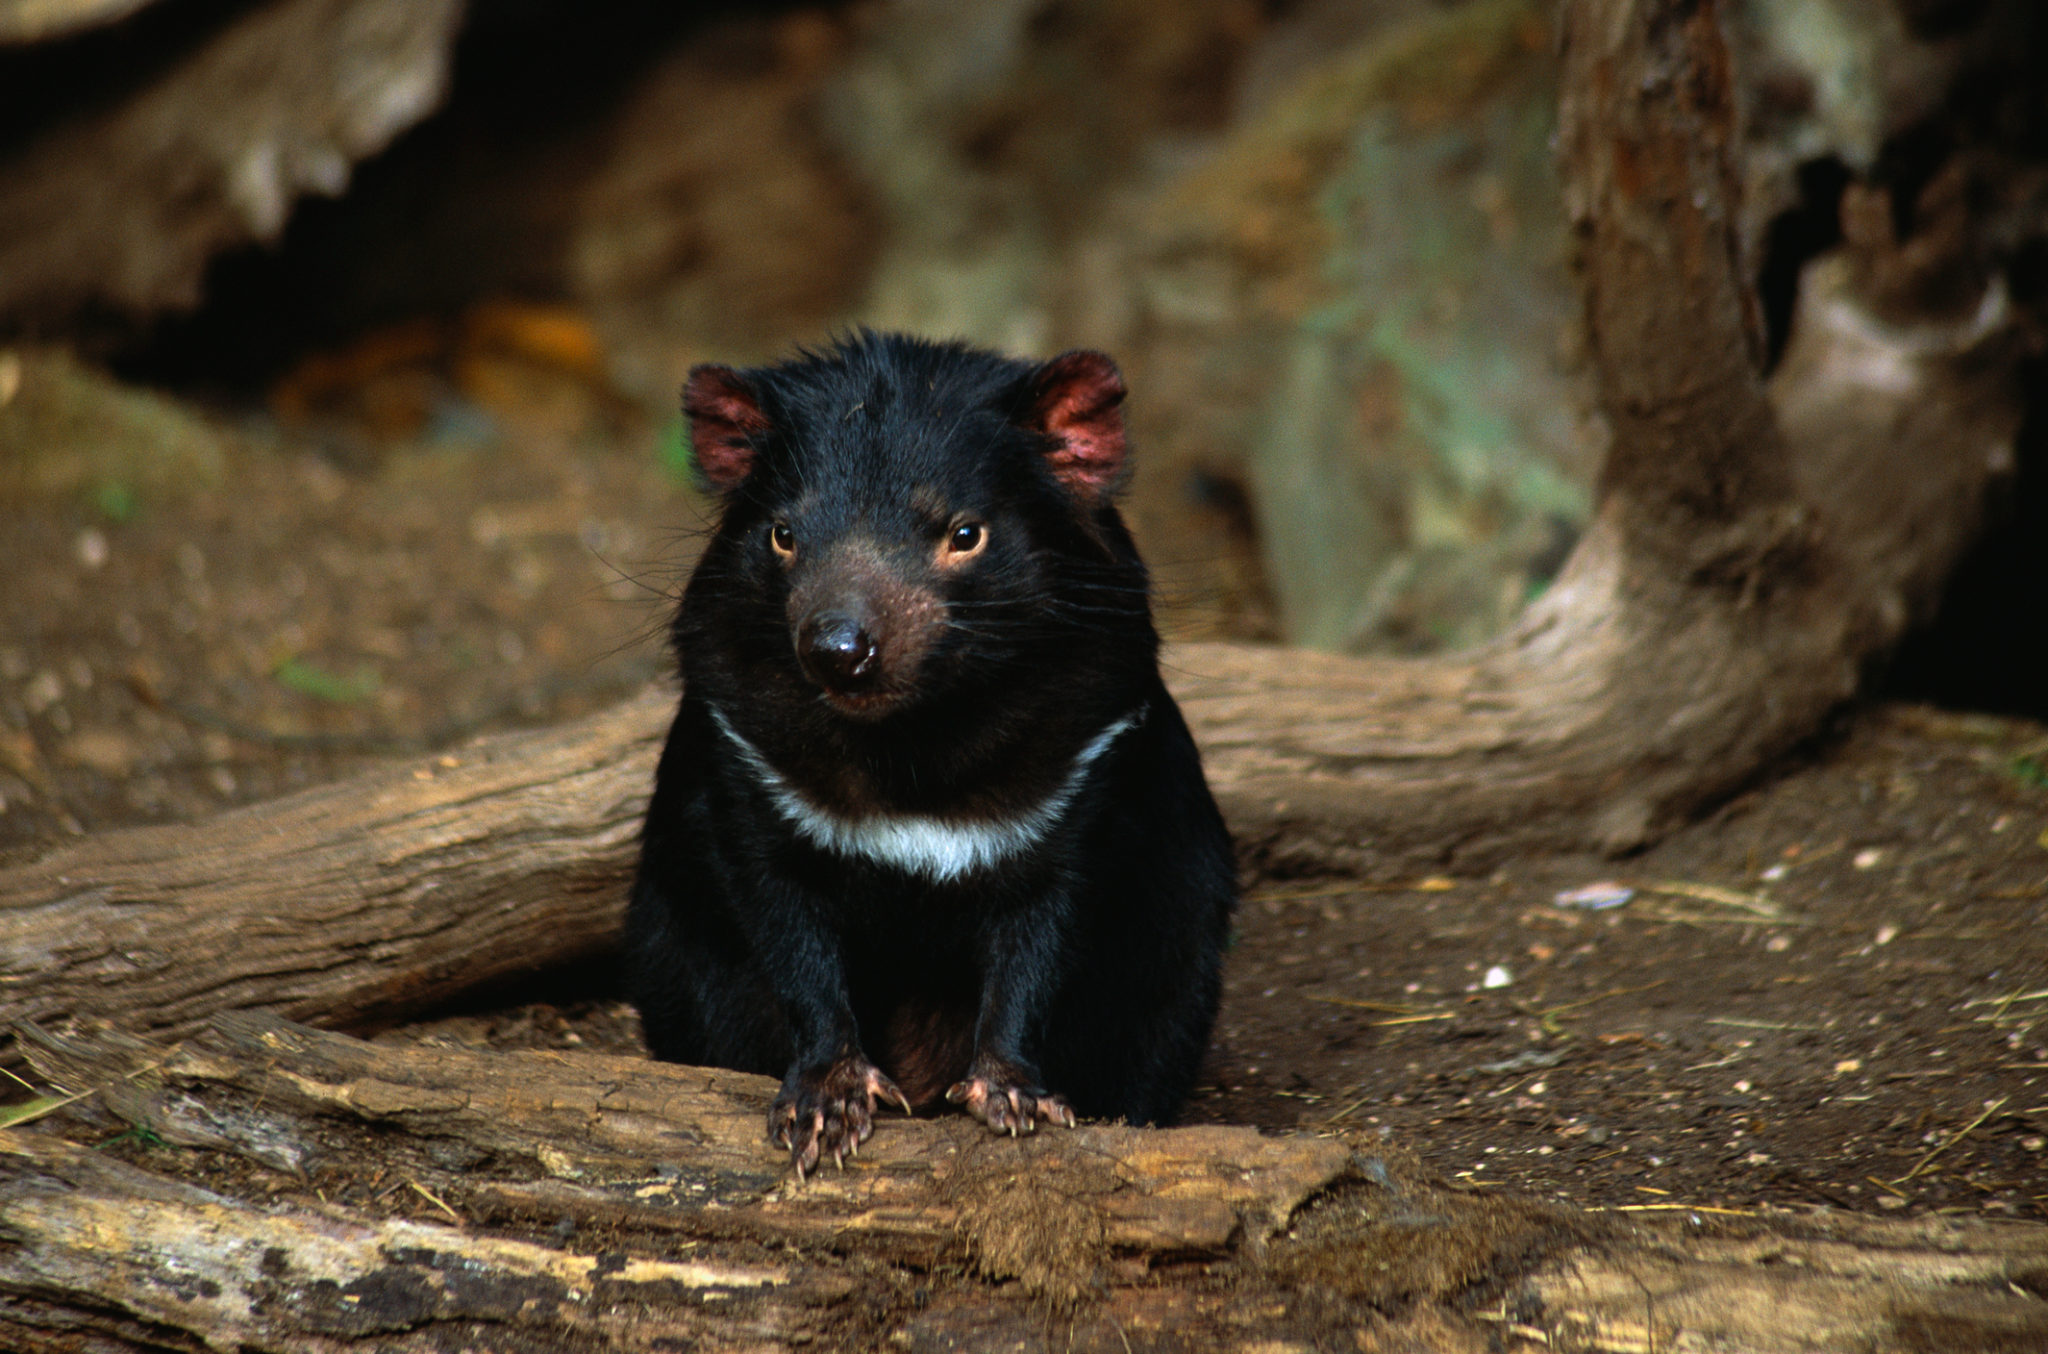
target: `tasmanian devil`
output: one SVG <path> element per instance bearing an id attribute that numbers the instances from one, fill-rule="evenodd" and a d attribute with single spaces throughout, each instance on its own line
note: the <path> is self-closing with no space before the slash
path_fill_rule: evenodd
<path id="1" fill-rule="evenodd" d="M 1128 469 L 1120 372 L 1108 356 L 1081 350 L 1036 365 L 958 344 L 863 332 L 828 349 L 757 369 L 697 366 L 683 393 L 696 465 L 721 510 L 673 625 L 685 690 L 658 769 L 628 921 L 629 985 L 657 1057 L 782 1075 L 768 1127 L 802 1172 L 866 1139 L 878 1097 L 910 1110 L 945 1098 L 1010 1134 L 1084 1115 L 1166 1123 L 1188 1093 L 1218 1008 L 1220 959 L 1235 895 L 1232 851 L 1185 723 L 1159 677 L 1146 571 L 1113 501 Z"/>

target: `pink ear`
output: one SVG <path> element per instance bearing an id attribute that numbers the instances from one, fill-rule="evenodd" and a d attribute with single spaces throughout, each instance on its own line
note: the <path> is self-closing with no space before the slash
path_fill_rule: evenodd
<path id="1" fill-rule="evenodd" d="M 702 364 L 691 368 L 683 393 L 683 409 L 689 420 L 693 455 L 698 470 L 710 487 L 724 493 L 737 487 L 751 471 L 756 456 L 752 438 L 773 426 L 761 409 L 757 395 L 741 373 L 726 365 Z"/>
<path id="2" fill-rule="evenodd" d="M 1121 484 L 1126 466 L 1126 435 L 1120 407 L 1127 389 L 1114 360 L 1098 351 L 1074 350 L 1055 358 L 1040 367 L 1033 380 L 1033 412 L 1037 427 L 1056 441 L 1055 447 L 1047 453 L 1047 463 L 1059 479 L 1090 507 L 1105 500 Z"/>

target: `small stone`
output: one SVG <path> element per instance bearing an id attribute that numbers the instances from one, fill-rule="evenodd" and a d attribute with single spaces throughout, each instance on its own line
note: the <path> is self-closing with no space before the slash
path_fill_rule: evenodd
<path id="1" fill-rule="evenodd" d="M 1635 889 L 1613 882 L 1604 881 L 1561 892 L 1554 897 L 1555 905 L 1592 910 L 1605 910 L 1625 905 L 1635 894 Z"/>
<path id="2" fill-rule="evenodd" d="M 100 728 L 86 728 L 69 738 L 63 746 L 62 759 L 112 778 L 125 777 L 132 772 L 137 756 L 137 748 L 130 738 L 116 730 Z"/>
<path id="3" fill-rule="evenodd" d="M 1513 981 L 1513 975 L 1507 967 L 1502 965 L 1493 965 L 1486 970 L 1482 979 L 1482 986 L 1487 989 L 1495 989 L 1510 985 Z"/>
<path id="4" fill-rule="evenodd" d="M 1882 849 L 1872 847 L 1858 851 L 1852 859 L 1853 867 L 1859 870 L 1869 870 L 1875 868 L 1882 861 L 1884 854 Z"/>
<path id="5" fill-rule="evenodd" d="M 97 571 L 106 564 L 110 554 L 110 548 L 106 535 L 98 527 L 87 527 L 78 534 L 75 543 L 75 552 L 81 566 L 90 571 Z"/>
<path id="6" fill-rule="evenodd" d="M 63 697 L 64 691 L 62 680 L 55 671 L 46 668 L 38 671 L 29 680 L 22 693 L 23 703 L 31 715 L 41 715 Z"/>

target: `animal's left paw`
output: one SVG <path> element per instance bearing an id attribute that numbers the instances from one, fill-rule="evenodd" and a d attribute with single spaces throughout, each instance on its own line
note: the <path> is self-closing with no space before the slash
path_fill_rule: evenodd
<path id="1" fill-rule="evenodd" d="M 1007 1132 L 1012 1136 L 1035 1131 L 1041 1122 L 1074 1128 L 1077 1116 L 1063 1098 L 1036 1085 L 1036 1077 L 1017 1065 L 982 1054 L 970 1066 L 967 1077 L 948 1089 L 945 1099 L 964 1108 L 995 1132 Z"/>

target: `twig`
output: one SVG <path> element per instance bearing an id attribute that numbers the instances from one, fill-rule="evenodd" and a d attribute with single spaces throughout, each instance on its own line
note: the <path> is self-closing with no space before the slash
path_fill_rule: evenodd
<path id="1" fill-rule="evenodd" d="M 465 1220 L 457 1212 L 438 1196 L 414 1179 L 409 1179 L 405 1182 L 417 1192 L 459 1224 Z"/>
<path id="2" fill-rule="evenodd" d="M 1774 919 L 1782 917 L 1782 909 L 1760 894 L 1746 893 L 1709 884 L 1677 880 L 1665 880 L 1643 885 L 1644 891 L 1667 896 L 1685 897 L 1737 908 L 1759 916 Z"/>
<path id="3" fill-rule="evenodd" d="M 1444 876 L 1429 876 L 1419 880 L 1387 883 L 1350 882 L 1340 886 L 1302 891 L 1275 890 L 1255 892 L 1246 896 L 1247 902 L 1291 902 L 1357 895 L 1414 892 L 1446 892 L 1456 889 L 1456 881 Z"/>
<path id="4" fill-rule="evenodd" d="M 60 1097 L 41 1097 L 16 1106 L 0 1107 L 0 1131 L 15 1128 L 31 1123 L 92 1094 L 91 1090 Z"/>
<path id="5" fill-rule="evenodd" d="M 1751 916 L 1728 916 L 1701 914 L 1667 909 L 1637 910 L 1635 916 L 1640 921 L 1702 925 L 1761 926 L 1784 926 L 1801 927 L 1814 925 L 1810 920 L 1783 915 L 1769 917 Z"/>
<path id="6" fill-rule="evenodd" d="M 1987 1120 L 2008 1102 L 2009 1096 L 2002 1096 L 1988 1103 L 1978 1116 L 1956 1133 L 1932 1149 L 1906 1174 L 1894 1180 L 1893 1184 L 1902 1184 L 1916 1177 L 1934 1158 L 1954 1145 Z"/>
<path id="7" fill-rule="evenodd" d="M 1337 1111 L 1325 1117 L 1322 1121 L 1322 1125 L 1326 1127 L 1332 1125 L 1345 1118 L 1373 1098 L 1374 1092 L 1367 1091 Z"/>
<path id="8" fill-rule="evenodd" d="M 1409 1004 L 1379 1002 L 1331 996 L 1308 994 L 1305 999 L 1320 1003 L 1401 1015 L 1422 1015 L 1422 1009 Z"/>
<path id="9" fill-rule="evenodd" d="M 1667 983 L 1669 979 L 1658 979 L 1653 982 L 1633 987 L 1612 989 L 1589 997 L 1545 1008 L 1529 1010 L 1528 1013 L 1543 1018 L 1551 1017 L 1563 1012 L 1590 1005 L 1600 1001 L 1619 996 L 1635 994 L 1654 989 Z"/>

